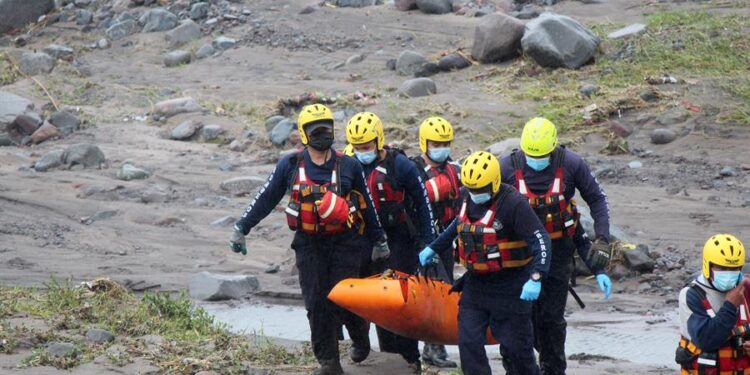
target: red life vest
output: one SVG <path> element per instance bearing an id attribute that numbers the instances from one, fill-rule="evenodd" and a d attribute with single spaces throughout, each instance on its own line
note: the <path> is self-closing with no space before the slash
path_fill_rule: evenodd
<path id="1" fill-rule="evenodd" d="M 449 162 L 444 164 L 445 168 L 436 168 L 425 162 L 421 156 L 417 156 L 412 160 L 422 169 L 425 187 L 428 192 L 428 197 L 432 205 L 432 210 L 440 228 L 447 226 L 455 219 L 460 201 L 459 197 L 461 184 L 460 183 L 457 166 Z"/>
<path id="2" fill-rule="evenodd" d="M 340 221 L 336 220 L 324 220 L 325 224 L 321 220 L 316 202 L 321 201 L 329 190 L 335 194 L 340 195 L 340 188 L 338 179 L 340 174 L 339 165 L 339 159 L 344 155 L 337 151 L 330 183 L 318 184 L 308 178 L 306 172 L 303 154 L 299 153 L 297 157 L 296 174 L 290 189 L 291 193 L 288 206 L 285 211 L 289 228 L 296 231 L 311 234 L 322 234 L 329 235 L 343 232 L 351 228 L 352 224 L 351 220 Z M 357 207 L 352 207 L 350 212 L 356 210 Z"/>
<path id="3" fill-rule="evenodd" d="M 527 197 L 530 205 L 540 219 L 552 240 L 574 236 L 580 215 L 577 210 L 574 199 L 569 201 L 564 196 L 565 186 L 564 182 L 565 171 L 563 167 L 565 148 L 561 147 L 555 150 L 551 156 L 554 163 L 555 177 L 545 194 L 536 194 L 529 189 L 525 181 L 523 173 L 523 168 L 516 150 L 511 154 L 516 182 L 516 187 L 519 192 Z"/>
<path id="4" fill-rule="evenodd" d="M 681 337 L 678 350 L 683 349 L 689 352 L 693 359 L 686 363 L 682 363 L 681 375 L 723 375 L 750 374 L 750 357 L 746 356 L 742 347 L 743 338 L 750 327 L 750 313 L 746 302 L 738 306 L 739 311 L 736 324 L 726 345 L 719 348 L 718 352 L 710 353 L 704 352 L 685 337 Z M 691 289 L 696 290 L 702 298 L 702 304 L 711 319 L 716 315 L 703 289 L 694 284 Z"/>
<path id="5" fill-rule="evenodd" d="M 375 209 L 378 214 L 380 222 L 383 227 L 394 227 L 402 224 L 406 222 L 407 216 L 404 204 L 405 192 L 398 182 L 395 175 L 395 163 L 396 153 L 403 151 L 392 149 L 388 149 L 385 158 L 377 163 L 379 164 L 372 170 L 367 179 L 367 184 L 373 199 Z"/>
<path id="6" fill-rule="evenodd" d="M 471 272 L 483 274 L 498 272 L 505 268 L 511 268 L 522 267 L 529 263 L 532 259 L 531 251 L 525 241 L 521 240 L 508 228 L 503 228 L 501 223 L 495 220 L 498 205 L 508 191 L 504 189 L 494 201 L 481 219 L 473 221 L 467 215 L 467 197 L 462 203 L 458 217 L 460 221 L 457 227 L 458 235 L 458 256 L 461 264 Z"/>

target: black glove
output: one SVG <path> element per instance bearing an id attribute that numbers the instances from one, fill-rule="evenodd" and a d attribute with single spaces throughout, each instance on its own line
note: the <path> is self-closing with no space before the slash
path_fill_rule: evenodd
<path id="1" fill-rule="evenodd" d="M 606 269 L 609 264 L 611 257 L 611 247 L 607 240 L 603 237 L 598 237 L 593 243 L 591 248 L 585 261 L 586 263 L 594 272 Z"/>
<path id="2" fill-rule="evenodd" d="M 449 294 L 452 293 L 461 293 L 463 290 L 465 279 L 464 280 L 465 275 L 462 276 L 456 280 L 454 282 L 451 289 L 450 288 Z"/>
<path id="3" fill-rule="evenodd" d="M 372 249 L 371 260 L 375 262 L 388 259 L 390 255 L 390 251 L 386 239 L 375 244 Z"/>

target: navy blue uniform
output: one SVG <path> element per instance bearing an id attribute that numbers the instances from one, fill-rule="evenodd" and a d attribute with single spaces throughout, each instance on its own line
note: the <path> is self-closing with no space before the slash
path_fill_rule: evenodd
<path id="1" fill-rule="evenodd" d="M 514 374 L 539 374 L 533 351 L 533 333 L 531 320 L 532 302 L 521 300 L 520 297 L 523 286 L 529 279 L 531 273 L 538 272 L 544 276 L 548 273 L 551 261 L 550 240 L 543 226 L 525 198 L 512 187 L 502 183 L 500 188 L 509 190 L 502 200 L 481 205 L 474 204 L 469 198 L 467 205 L 467 214 L 470 220 L 474 221 L 483 217 L 491 204 L 496 204 L 496 220 L 505 228 L 509 228 L 519 237 L 526 241 L 533 255 L 533 261 L 525 267 L 503 269 L 499 272 L 483 275 L 467 272 L 463 277 L 463 288 L 459 308 L 459 346 L 462 370 L 466 374 L 479 375 L 492 374 L 484 347 L 486 343 L 485 333 L 488 326 L 494 337 L 501 343 L 504 353 L 512 359 Z M 430 246 L 437 253 L 450 248 L 458 234 L 457 227 L 460 219 L 456 219 L 446 229 Z"/>
<path id="2" fill-rule="evenodd" d="M 567 323 L 564 316 L 568 293 L 568 284 L 574 268 L 573 253 L 577 247 L 582 259 L 587 258 L 591 245 L 587 239 L 581 236 L 584 232 L 579 229 L 575 238 L 565 237 L 551 242 L 555 260 L 551 264 L 549 277 L 543 280 L 541 296 L 534 304 L 533 321 L 536 340 L 535 345 L 540 354 L 540 362 L 542 373 L 546 375 L 565 374 L 566 367 L 565 344 Z M 573 198 L 577 189 L 590 208 L 591 214 L 594 220 L 596 236 L 609 240 L 609 210 L 606 196 L 584 160 L 578 155 L 564 148 L 557 148 L 565 152 L 562 166 L 564 173 L 564 187 L 563 194 L 568 202 Z M 535 171 L 526 164 L 526 157 L 522 152 L 514 151 L 522 165 L 523 177 L 529 190 L 536 194 L 546 194 L 555 178 L 555 159 L 561 153 L 553 151 L 549 166 L 541 171 Z M 500 160 L 503 182 L 516 186 L 517 184 L 512 156 L 508 155 Z M 504 365 L 508 368 L 508 362 L 503 354 Z"/>
<path id="3" fill-rule="evenodd" d="M 297 158 L 301 156 L 304 160 L 305 171 L 308 178 L 318 184 L 329 183 L 337 158 L 339 162 L 339 182 L 342 196 L 347 195 L 352 189 L 364 194 L 367 205 L 364 215 L 366 230 L 366 239 L 351 230 L 338 234 L 326 236 L 296 232 L 291 246 L 295 252 L 301 288 L 310 325 L 312 347 L 318 362 L 338 360 L 338 332 L 341 322 L 345 325 L 356 347 L 369 350 L 368 323 L 362 319 L 330 302 L 327 298 L 328 292 L 342 279 L 359 276 L 359 256 L 363 248 L 372 248 L 372 243 L 384 240 L 384 233 L 378 221 L 365 181 L 364 173 L 360 164 L 350 157 L 333 155 L 324 165 L 317 165 L 311 161 L 307 148 L 300 154 L 296 153 L 286 156 L 280 160 L 266 183 L 257 194 L 236 225 L 245 235 L 273 210 L 293 184 L 297 171 Z"/>
<path id="4" fill-rule="evenodd" d="M 415 223 L 408 223 L 384 228 L 391 253 L 386 265 L 370 263 L 368 250 L 362 253 L 362 277 L 381 272 L 387 268 L 411 274 L 416 272 L 418 265 L 418 243 L 420 239 L 426 243 L 432 242 L 435 235 L 431 208 L 424 184 L 414 163 L 401 153 L 394 151 L 389 151 L 394 159 L 392 164 L 394 171 L 387 171 L 405 193 L 405 205 L 411 212 L 407 212 L 407 220 L 417 219 Z M 418 341 L 397 335 L 377 326 L 377 332 L 381 351 L 401 354 L 407 362 L 414 363 L 419 360 Z M 365 175 L 369 177 L 380 163 L 376 161 L 364 166 Z"/>
<path id="5" fill-rule="evenodd" d="M 721 292 L 715 289 L 701 275 L 692 286 L 684 288 L 680 293 L 679 299 L 680 329 L 682 336 L 689 339 L 693 344 L 705 352 L 716 352 L 721 347 L 727 345 L 728 338 L 737 324 L 737 318 L 739 314 L 739 307 L 725 300 L 726 292 Z M 703 298 L 695 288 L 702 288 L 715 312 L 713 317 L 709 315 L 703 303 Z M 717 311 L 714 306 L 721 306 Z"/>

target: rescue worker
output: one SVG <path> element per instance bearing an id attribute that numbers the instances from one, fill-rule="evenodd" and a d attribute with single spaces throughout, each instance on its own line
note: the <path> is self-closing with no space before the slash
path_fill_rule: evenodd
<path id="1" fill-rule="evenodd" d="M 598 285 L 607 299 L 611 292 L 611 281 L 604 271 L 610 259 L 609 232 L 609 214 L 606 196 L 582 158 L 558 143 L 556 126 L 549 120 L 542 118 L 533 118 L 526 123 L 522 132 L 520 145 L 521 151 L 515 150 L 500 161 L 504 182 L 514 186 L 526 198 L 544 226 L 552 242 L 553 259 L 548 277 L 542 284 L 542 294 L 534 304 L 533 317 L 535 336 L 535 346 L 539 354 L 541 373 L 547 375 L 565 374 L 566 368 L 565 344 L 567 324 L 564 315 L 570 281 L 574 267 L 574 252 L 577 247 L 581 257 L 596 276 Z M 573 198 L 577 189 L 589 206 L 594 222 L 596 238 L 592 245 L 578 243 L 587 241 L 578 225 L 579 216 Z M 507 370 L 509 358 L 503 352 L 503 363 Z"/>
<path id="2" fill-rule="evenodd" d="M 361 362 L 368 356 L 370 349 L 367 323 L 362 319 L 336 306 L 327 299 L 327 294 L 336 283 L 345 278 L 357 277 L 360 253 L 364 243 L 369 242 L 373 260 L 386 259 L 389 253 L 388 245 L 374 209 L 361 165 L 353 159 L 333 150 L 334 124 L 332 112 L 325 105 L 316 104 L 303 107 L 298 119 L 298 129 L 304 150 L 281 158 L 274 170 L 235 226 L 229 243 L 233 251 L 245 255 L 247 251 L 245 236 L 276 207 L 288 189 L 291 193 L 286 211 L 288 226 L 296 232 L 291 246 L 295 252 L 301 288 L 310 325 L 312 348 L 321 367 L 313 373 L 323 375 L 343 373 L 339 360 L 337 336 L 341 323 L 345 325 L 353 342 L 350 357 L 355 362 Z"/>
<path id="3" fill-rule="evenodd" d="M 431 117 L 424 120 L 419 127 L 419 145 L 421 154 L 411 159 L 417 166 L 427 191 L 435 222 L 435 226 L 439 235 L 455 219 L 460 203 L 460 167 L 450 159 L 451 143 L 454 138 L 453 126 L 442 117 Z M 457 367 L 457 364 L 449 359 L 444 345 L 425 343 L 422 358 L 423 362 L 437 367 L 448 368 Z M 441 261 L 438 267 L 444 267 L 447 282 L 453 282 L 454 251 L 452 247 L 439 255 Z M 422 244 L 421 248 L 428 244 Z"/>
<path id="4" fill-rule="evenodd" d="M 464 374 L 479 375 L 492 374 L 485 349 L 487 327 L 512 361 L 509 373 L 525 375 L 540 373 L 534 354 L 531 315 L 533 301 L 538 298 L 552 258 L 550 240 L 543 226 L 525 198 L 514 187 L 501 182 L 500 164 L 493 154 L 482 151 L 472 154 L 462 163 L 461 180 L 464 186 L 461 206 L 456 218 L 437 239 L 419 254 L 421 265 L 432 263 L 437 254 L 449 250 L 456 238 L 458 259 L 468 270 L 453 288 L 462 291 L 459 303 L 458 324 L 458 335 L 461 366 Z"/>
<path id="5" fill-rule="evenodd" d="M 744 247 L 741 241 L 729 234 L 716 234 L 707 240 L 703 248 L 702 259 L 702 273 L 691 285 L 681 290 L 679 297 L 680 331 L 681 337 L 676 354 L 676 362 L 681 365 L 683 375 L 714 374 L 750 374 L 750 313 L 745 296 L 745 287 L 742 281 L 742 271 L 746 256 Z"/>
<path id="6" fill-rule="evenodd" d="M 366 259 L 362 267 L 362 276 L 367 276 L 381 272 L 386 268 L 410 274 L 416 273 L 418 262 L 418 237 L 425 243 L 430 243 L 434 238 L 433 218 L 423 182 L 415 165 L 399 150 L 386 147 L 382 122 L 378 116 L 370 112 L 363 112 L 354 115 L 347 124 L 346 134 L 347 140 L 353 147 L 355 156 L 363 166 L 379 220 L 385 231 L 391 253 L 386 265 L 373 263 Z M 381 351 L 401 354 L 415 372 L 421 370 L 418 341 L 397 335 L 377 326 L 377 331 Z M 411 207 L 415 212 L 408 212 L 407 207 Z M 417 218 L 416 223 L 412 221 L 412 217 Z"/>

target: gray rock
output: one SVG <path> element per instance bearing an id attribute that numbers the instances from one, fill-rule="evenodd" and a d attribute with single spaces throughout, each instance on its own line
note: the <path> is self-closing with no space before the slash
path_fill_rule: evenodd
<path id="1" fill-rule="evenodd" d="M 62 155 L 62 164 L 69 168 L 75 165 L 80 165 L 86 168 L 94 167 L 99 168 L 107 161 L 103 153 L 98 146 L 90 144 L 79 144 L 68 147 Z"/>
<path id="2" fill-rule="evenodd" d="M 419 70 L 422 66 L 428 62 L 424 56 L 414 51 L 406 50 L 401 53 L 398 57 L 396 61 L 396 70 L 399 74 L 404 75 L 412 75 Z"/>
<path id="3" fill-rule="evenodd" d="M 117 179 L 125 181 L 140 179 L 147 179 L 152 174 L 148 171 L 134 166 L 130 164 L 126 163 L 117 171 L 116 175 Z"/>
<path id="4" fill-rule="evenodd" d="M 139 22 L 143 26 L 142 33 L 165 31 L 170 30 L 176 27 L 178 23 L 178 17 L 174 14 L 162 8 L 155 8 L 149 10 L 140 17 Z"/>
<path id="5" fill-rule="evenodd" d="M 396 67 L 397 59 L 388 59 L 386 62 L 386 67 L 388 70 L 395 71 L 396 69 Z"/>
<path id="6" fill-rule="evenodd" d="M 105 35 L 112 40 L 119 40 L 128 36 L 134 34 L 138 32 L 140 28 L 139 24 L 134 20 L 125 20 L 113 24 L 105 31 Z"/>
<path id="7" fill-rule="evenodd" d="M 608 36 L 609 39 L 615 39 L 624 38 L 629 36 L 636 35 L 643 33 L 646 29 L 646 25 L 638 23 L 636 23 L 620 29 L 610 33 Z"/>
<path id="8" fill-rule="evenodd" d="M 234 47 L 236 44 L 236 40 L 232 38 L 230 38 L 223 36 L 221 36 L 217 38 L 212 42 L 213 47 L 218 50 L 225 50 Z"/>
<path id="9" fill-rule="evenodd" d="M 9 134 L 4 132 L 0 132 L 0 147 L 4 147 L 16 145 L 16 143 Z"/>
<path id="10" fill-rule="evenodd" d="M 34 144 L 38 144 L 50 139 L 60 136 L 60 132 L 55 126 L 48 122 L 45 122 L 42 126 L 35 131 L 31 136 L 31 139 Z"/>
<path id="11" fill-rule="evenodd" d="M 137 21 L 137 14 L 128 12 L 123 12 L 117 17 L 116 22 L 122 22 L 131 20 L 133 21 Z"/>
<path id="12" fill-rule="evenodd" d="M 229 145 L 229 149 L 232 151 L 239 152 L 243 152 L 247 149 L 247 145 L 245 142 L 238 140 L 233 140 Z"/>
<path id="13" fill-rule="evenodd" d="M 571 18 L 553 13 L 543 13 L 540 17 L 529 22 L 526 26 L 526 31 L 521 41 L 523 51 L 531 57 L 541 66 L 554 68 L 561 67 L 576 69 L 593 59 L 596 54 L 600 40 L 595 34 Z"/>
<path id="14" fill-rule="evenodd" d="M 56 168 L 62 165 L 63 163 L 62 159 L 64 151 L 62 150 L 54 150 L 47 153 L 40 158 L 34 165 L 34 169 L 38 172 L 45 172 L 51 169 Z"/>
<path id="15" fill-rule="evenodd" d="M 173 67 L 185 64 L 189 64 L 192 57 L 190 52 L 182 50 L 177 50 L 167 53 L 164 57 L 163 63 L 167 67 Z"/>
<path id="16" fill-rule="evenodd" d="M 688 113 L 680 107 L 681 108 L 674 108 L 661 115 L 657 117 L 656 121 L 658 125 L 664 126 L 668 126 L 677 124 L 682 123 L 689 117 Z"/>
<path id="17" fill-rule="evenodd" d="M 618 121 L 613 120 L 609 122 L 609 130 L 616 134 L 618 136 L 622 138 L 627 138 L 633 131 L 631 127 Z"/>
<path id="18" fill-rule="evenodd" d="M 599 86 L 592 84 L 585 84 L 579 88 L 579 92 L 586 97 L 590 97 L 595 94 L 599 92 L 600 88 Z"/>
<path id="19" fill-rule="evenodd" d="M 275 274 L 279 272 L 280 270 L 280 265 L 276 264 L 271 264 L 266 268 L 264 272 L 268 274 Z"/>
<path id="20" fill-rule="evenodd" d="M 407 11 L 415 9 L 418 9 L 417 4 L 417 0 L 395 0 L 395 6 L 397 10 L 403 11 Z"/>
<path id="21" fill-rule="evenodd" d="M 80 9 L 76 10 L 76 24 L 81 26 L 85 26 L 90 24 L 93 22 L 94 14 L 90 11 L 86 9 Z"/>
<path id="22" fill-rule="evenodd" d="M 234 195 L 246 195 L 254 192 L 267 181 L 265 179 L 257 176 L 247 176 L 243 177 L 237 177 L 223 181 L 220 185 L 220 189 L 228 192 Z"/>
<path id="23" fill-rule="evenodd" d="M 639 94 L 640 98 L 645 101 L 647 102 L 651 102 L 655 101 L 659 99 L 658 93 L 653 89 L 649 89 L 642 90 Z"/>
<path id="24" fill-rule="evenodd" d="M 235 165 L 232 164 L 228 162 L 223 162 L 218 165 L 218 169 L 224 172 L 230 172 L 235 170 Z"/>
<path id="25" fill-rule="evenodd" d="M 638 245 L 635 249 L 629 250 L 625 250 L 623 253 L 626 263 L 627 267 L 632 270 L 638 272 L 649 273 L 653 271 L 655 264 L 654 260 L 649 256 L 648 247 L 645 245 Z"/>
<path id="26" fill-rule="evenodd" d="M 720 175 L 724 177 L 730 177 L 737 176 L 737 172 L 736 168 L 730 166 L 726 166 L 722 168 L 720 172 Z"/>
<path id="27" fill-rule="evenodd" d="M 524 35 L 524 24 L 517 19 L 501 13 L 496 13 L 484 17 L 475 29 L 474 40 L 471 53 L 473 58 L 483 63 L 487 63 L 506 60 L 518 55 L 521 48 L 521 39 Z"/>
<path id="28" fill-rule="evenodd" d="M 83 217 L 79 220 L 82 224 L 89 225 L 97 221 L 106 220 L 112 218 L 118 214 L 118 210 L 106 210 L 104 211 L 99 211 L 92 215 L 91 216 Z"/>
<path id="29" fill-rule="evenodd" d="M 220 135 L 221 135 L 225 132 L 223 128 L 219 125 L 207 125 L 202 128 L 201 133 L 202 138 L 207 141 L 210 141 L 218 139 Z"/>
<path id="30" fill-rule="evenodd" d="M 447 71 L 458 70 L 466 68 L 471 66 L 471 62 L 463 56 L 456 53 L 452 53 L 441 58 L 438 62 L 438 67 L 443 71 Z"/>
<path id="31" fill-rule="evenodd" d="M 201 59 L 206 58 L 212 56 L 217 52 L 211 44 L 203 44 L 196 52 L 196 57 L 197 59 Z"/>
<path id="32" fill-rule="evenodd" d="M 416 4 L 420 11 L 429 14 L 444 14 L 449 13 L 453 11 L 453 5 L 451 0 L 417 0 Z"/>
<path id="33" fill-rule="evenodd" d="M 209 4 L 204 2 L 200 2 L 192 5 L 189 15 L 191 19 L 196 20 L 202 19 L 208 16 L 209 10 Z"/>
<path id="34" fill-rule="evenodd" d="M 175 28 L 169 31 L 165 35 L 165 39 L 171 47 L 179 46 L 199 38 L 203 35 L 199 25 L 190 19 L 188 19 L 183 21 Z"/>
<path id="35" fill-rule="evenodd" d="M 22 56 L 19 65 L 19 69 L 24 73 L 30 75 L 34 75 L 50 73 L 55 68 L 55 59 L 43 52 L 25 52 Z"/>
<path id="36" fill-rule="evenodd" d="M 345 65 L 350 66 L 361 62 L 367 57 L 363 54 L 356 54 L 351 56 L 346 60 Z"/>
<path id="37" fill-rule="evenodd" d="M 79 129 L 81 122 L 79 118 L 75 115 L 67 111 L 59 111 L 52 114 L 48 120 L 52 124 L 64 135 L 70 135 L 75 131 Z"/>
<path id="38" fill-rule="evenodd" d="M 337 6 L 342 7 L 354 7 L 358 8 L 375 5 L 378 2 L 375 0 L 338 0 L 336 3 Z"/>
<path id="39" fill-rule="evenodd" d="M 537 18 L 540 14 L 540 12 L 534 5 L 530 4 L 526 4 L 520 11 L 513 12 L 512 15 L 516 18 L 526 20 Z"/>
<path id="40" fill-rule="evenodd" d="M 51 44 L 43 49 L 43 52 L 55 59 L 70 57 L 74 54 L 74 50 L 71 48 L 66 46 L 55 44 Z"/>
<path id="41" fill-rule="evenodd" d="M 273 128 L 269 134 L 269 141 L 276 146 L 283 146 L 286 142 L 288 140 L 289 136 L 297 127 L 295 122 L 289 119 L 284 119 L 276 124 Z"/>
<path id="42" fill-rule="evenodd" d="M 171 99 L 159 102 L 154 107 L 153 114 L 163 117 L 170 117 L 182 113 L 197 112 L 203 110 L 194 99 L 190 97 L 182 97 L 180 98 Z"/>
<path id="43" fill-rule="evenodd" d="M 86 333 L 86 337 L 87 341 L 97 344 L 101 344 L 114 341 L 115 337 L 113 334 L 105 330 L 99 329 L 89 329 Z"/>
<path id="44" fill-rule="evenodd" d="M 97 42 L 96 47 L 100 49 L 106 49 L 110 47 L 110 43 L 106 38 L 102 38 Z"/>
<path id="45" fill-rule="evenodd" d="M 632 161 L 628 163 L 628 167 L 631 169 L 637 169 L 642 168 L 643 165 L 642 162 L 638 161 Z"/>
<path id="46" fill-rule="evenodd" d="M 259 288 L 259 283 L 256 277 L 251 275 L 230 275 L 214 274 L 206 272 L 202 272 L 194 275 L 190 278 L 188 288 L 190 297 L 198 300 L 207 301 L 212 301 L 234 299 L 241 299 L 249 296 Z"/>
<path id="47" fill-rule="evenodd" d="M 657 128 L 652 131 L 651 136 L 651 142 L 658 145 L 671 143 L 673 141 L 677 138 L 677 134 L 673 130 L 665 128 Z"/>
<path id="48" fill-rule="evenodd" d="M 33 109 L 34 105 L 32 101 L 14 94 L 4 91 L 0 91 L 0 130 L 5 130 L 7 126 L 15 121 L 18 116 L 25 114 Z"/>
<path id="49" fill-rule="evenodd" d="M 399 94 L 405 97 L 417 97 L 431 95 L 437 93 L 436 83 L 431 79 L 422 77 L 423 78 L 416 78 L 408 80 L 402 83 L 398 90 Z"/>
<path id="50" fill-rule="evenodd" d="M 509 138 L 502 141 L 493 144 L 487 147 L 485 150 L 490 153 L 500 158 L 510 154 L 512 150 L 516 149 L 520 147 L 520 138 Z"/>
<path id="51" fill-rule="evenodd" d="M 225 216 L 223 217 L 218 219 L 212 222 L 209 226 L 213 228 L 216 228 L 233 226 L 237 220 L 237 219 L 231 216 Z"/>
<path id="52" fill-rule="evenodd" d="M 170 139 L 177 140 L 187 140 L 194 136 L 200 127 L 200 123 L 196 122 L 192 120 L 188 120 L 183 122 L 170 131 Z"/>
<path id="53" fill-rule="evenodd" d="M 429 62 L 427 63 L 422 65 L 414 74 L 415 77 L 428 77 L 436 74 L 440 72 L 441 70 L 437 63 Z"/>
<path id="54" fill-rule="evenodd" d="M 25 114 L 23 115 L 19 115 L 11 124 L 7 126 L 7 132 L 12 136 L 19 138 L 32 135 L 44 122 L 38 117 L 30 116 Z"/>
<path id="55" fill-rule="evenodd" d="M 279 122 L 286 119 L 286 117 L 279 115 L 269 116 L 265 121 L 265 127 L 266 131 L 270 132 Z"/>
<path id="56" fill-rule="evenodd" d="M 54 0 L 0 0 L 0 34 L 3 34 L 14 29 L 19 29 L 30 23 L 35 22 L 43 15 L 52 10 L 55 7 Z"/>
<path id="57" fill-rule="evenodd" d="M 46 352 L 55 357 L 76 357 L 78 354 L 78 349 L 73 344 L 64 342 L 51 342 L 46 345 L 45 350 Z"/>

